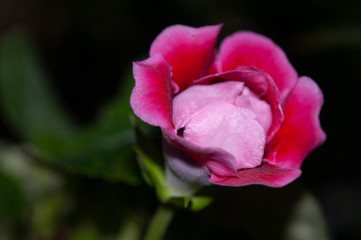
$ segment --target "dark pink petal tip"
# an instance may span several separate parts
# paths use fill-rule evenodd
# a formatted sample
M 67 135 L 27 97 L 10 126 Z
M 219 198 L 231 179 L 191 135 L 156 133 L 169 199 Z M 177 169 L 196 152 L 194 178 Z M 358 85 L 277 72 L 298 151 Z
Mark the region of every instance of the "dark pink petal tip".
M 172 68 L 174 82 L 179 86 L 180 91 L 181 91 L 191 85 L 193 80 L 197 79 L 205 75 L 207 72 L 214 59 L 215 53 L 215 49 L 217 38 L 221 29 L 222 25 L 208 26 L 197 28 L 181 25 L 175 25 L 167 28 L 161 32 L 151 45 L 150 56 L 153 56 L 160 53 Z
M 268 162 L 283 168 L 299 168 L 307 155 L 318 146 L 322 144 L 326 139 L 326 135 L 320 126 L 319 115 L 323 102 L 323 94 L 315 82 L 311 79 L 307 77 L 301 77 L 295 88 L 288 99 L 284 108 L 284 113 L 285 119 L 281 128 L 267 145 L 266 148 L 266 159 Z
M 252 32 L 242 31 L 243 32 L 238 32 L 228 37 L 221 43 L 218 60 L 219 67 L 219 71 L 228 71 L 236 69 L 241 66 L 254 66 L 269 74 L 275 82 L 281 95 L 281 100 L 285 99 L 296 83 L 298 77 L 296 72 L 288 60 L 285 54 L 279 46 L 275 44 L 272 40 L 264 36 Z
M 237 177 L 222 177 L 212 174 L 209 180 L 211 182 L 218 185 L 229 186 L 242 186 L 249 185 L 253 184 L 262 185 L 273 187 L 282 187 L 292 182 L 301 175 L 301 169 L 282 169 L 267 163 L 263 163 L 260 167 L 249 169 L 241 170 L 237 172 Z
M 172 100 L 171 77 L 171 72 L 170 68 L 161 55 L 156 55 L 141 62 L 133 62 L 133 73 L 135 80 L 135 85 L 130 98 L 130 104 L 135 114 L 144 121 L 152 125 L 161 127 L 167 129 L 172 129 L 173 126 L 171 118 L 172 112 Z

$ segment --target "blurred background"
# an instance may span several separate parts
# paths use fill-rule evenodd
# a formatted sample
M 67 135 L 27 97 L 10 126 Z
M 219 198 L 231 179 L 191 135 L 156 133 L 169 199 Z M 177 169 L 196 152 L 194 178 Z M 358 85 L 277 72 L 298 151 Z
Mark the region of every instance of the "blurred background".
M 258 186 L 204 189 L 203 194 L 215 196 L 214 202 L 206 209 L 196 212 L 185 210 L 178 211 L 166 234 L 166 239 L 361 239 L 361 164 L 359 150 L 361 130 L 360 96 L 361 82 L 361 1 L 311 0 L 299 1 L 179 0 L 171 1 L 91 0 L 57 1 L 35 0 L 0 0 L 0 240 L 27 239 L 69 239 L 74 240 L 87 239 L 138 239 L 143 233 L 158 204 L 154 190 L 143 182 L 133 148 L 135 139 L 130 120 L 129 94 L 134 84 L 131 73 L 131 61 L 146 59 L 151 42 L 167 26 L 178 23 L 196 27 L 224 23 L 219 39 L 239 30 L 250 30 L 264 34 L 280 45 L 299 74 L 311 76 L 324 92 L 325 103 L 321 113 L 321 122 L 328 138 L 325 144 L 313 152 L 304 162 L 302 176 L 293 183 L 279 190 Z M 160 135 L 157 129 L 142 125 L 145 135 L 160 145 Z

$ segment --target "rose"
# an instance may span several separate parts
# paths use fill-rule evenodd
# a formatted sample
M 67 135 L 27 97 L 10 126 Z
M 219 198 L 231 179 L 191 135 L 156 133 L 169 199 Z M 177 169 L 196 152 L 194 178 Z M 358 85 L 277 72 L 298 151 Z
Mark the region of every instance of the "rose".
M 170 181 L 175 178 L 188 184 L 215 184 L 233 186 L 260 184 L 276 187 L 281 187 L 291 182 L 301 174 L 300 167 L 306 155 L 325 140 L 326 136 L 319 124 L 319 114 L 323 101 L 323 95 L 315 82 L 307 77 L 299 77 L 282 50 L 268 38 L 252 32 L 238 32 L 228 37 L 221 43 L 219 53 L 215 51 L 216 40 L 222 25 L 194 28 L 181 25 L 176 25 L 167 28 L 155 39 L 151 46 L 149 59 L 133 63 L 133 72 L 136 83 L 132 93 L 130 102 L 135 114 L 149 124 L 161 127 L 164 139 L 164 151 L 171 174 Z

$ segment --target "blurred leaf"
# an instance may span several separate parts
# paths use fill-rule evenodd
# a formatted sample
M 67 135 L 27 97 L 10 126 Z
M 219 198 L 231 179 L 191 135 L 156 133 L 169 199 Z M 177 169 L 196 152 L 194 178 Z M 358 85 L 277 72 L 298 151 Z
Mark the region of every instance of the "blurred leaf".
M 42 165 L 37 164 L 31 157 L 27 155 L 21 147 L 7 144 L 0 144 L 0 159 L 1 157 L 0 166 L 4 172 L 14 177 L 21 185 L 23 190 L 26 195 L 28 200 L 32 203 L 36 203 L 38 199 L 52 194 L 57 192 L 61 188 L 63 180 L 60 175 L 48 168 Z
M 12 238 L 11 238 L 9 233 L 7 233 L 9 232 L 1 228 L 1 225 L 0 227 L 0 240 L 12 240 Z
M 135 137 L 130 125 L 129 115 L 132 111 L 129 104 L 130 88 L 127 86 L 133 86 L 134 79 L 130 76 L 125 76 L 122 83 L 125 88 L 119 93 L 117 97 L 108 103 L 104 108 L 100 114 L 97 122 L 81 132 L 72 139 L 70 139 L 56 155 L 60 163 L 70 170 L 84 173 L 89 176 L 98 177 L 110 180 L 120 180 L 126 183 L 134 185 L 139 183 L 140 176 L 134 152 L 131 147 L 135 142 Z
M 26 201 L 26 216 L 25 216 L 27 224 L 32 231 L 43 238 L 48 239 L 50 238 L 56 229 L 59 219 L 67 211 L 65 211 L 68 205 L 66 201 L 67 197 L 64 191 L 62 178 L 52 170 L 36 163 L 35 161 L 25 154 L 23 150 L 19 147 L 4 144 L 0 146 L 0 159 L 1 157 L 0 167 L 17 181 L 23 193 L 23 200 Z
M 51 90 L 39 64 L 36 54 L 25 34 L 16 32 L 6 36 L 1 43 L 0 48 L 0 93 L 2 106 L 7 120 L 18 133 L 35 147 L 31 148 L 32 152 L 44 160 L 49 161 L 70 171 L 84 174 L 90 176 L 104 178 L 110 180 L 120 180 L 130 184 L 137 184 L 139 180 L 139 173 L 131 146 L 135 142 L 128 116 L 131 111 L 129 104 L 130 86 L 134 86 L 132 77 L 124 77 L 124 88 L 119 97 L 109 103 L 101 114 L 99 120 L 94 124 L 85 129 L 78 129 L 67 116 Z
M 330 239 L 327 229 L 325 219 L 322 213 L 321 208 L 319 204 L 315 198 L 309 193 L 305 192 L 295 205 L 290 220 L 287 225 L 284 239 L 301 240 L 325 240 Z
M 3 172 L 3 171 L 0 167 L 0 223 L 9 222 L 16 220 L 18 218 L 20 218 L 25 208 L 25 198 L 20 185 L 16 179 L 9 175 Z
M 60 218 L 66 211 L 67 206 L 68 206 L 65 192 L 59 191 L 58 192 L 43 198 L 39 199 L 34 205 L 32 209 L 33 213 L 32 220 L 32 230 L 39 236 L 45 239 L 50 239 L 56 230 L 58 226 L 58 222 Z
M 116 239 L 119 240 L 139 240 L 142 233 L 142 230 L 144 226 L 146 217 L 145 216 L 144 212 L 138 211 L 132 211 L 124 220 L 122 225 L 119 231 Z
M 116 132 L 108 132 L 101 129 L 94 128 L 83 132 L 81 135 L 77 136 L 64 145 L 62 151 L 61 151 L 54 155 L 57 162 L 56 163 L 62 166 L 69 171 L 74 172 L 82 173 L 89 176 L 103 178 L 109 180 L 120 180 L 130 184 L 137 184 L 139 181 L 139 173 L 131 146 L 134 140 L 133 132 L 129 130 Z
M 70 236 L 69 240 L 99 240 L 103 239 L 92 225 L 84 225 L 74 231 L 74 233 Z
M 25 34 L 18 32 L 13 32 L 5 37 L 1 43 L 0 48 L 0 78 L 1 102 L 3 110 L 8 121 L 20 135 L 29 140 L 44 150 L 50 149 L 58 145 L 61 140 L 69 138 L 74 134 L 75 128 L 59 104 L 53 93 L 49 87 L 35 52 Z

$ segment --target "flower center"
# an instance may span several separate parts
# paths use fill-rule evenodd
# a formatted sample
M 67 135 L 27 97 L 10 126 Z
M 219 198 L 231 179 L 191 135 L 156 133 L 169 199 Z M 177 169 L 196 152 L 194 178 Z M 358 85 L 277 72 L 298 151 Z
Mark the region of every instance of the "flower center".
M 256 115 L 252 111 L 245 108 L 238 107 L 225 102 L 216 102 L 208 105 L 193 115 L 191 119 L 184 128 L 183 137 L 190 142 L 198 146 L 206 148 L 220 148 L 230 153 L 235 157 L 237 169 L 250 168 L 260 165 L 263 157 L 265 142 L 265 133 L 263 128 L 256 119 Z
M 190 87 L 179 94 L 173 100 L 173 121 L 177 130 L 177 135 L 198 146 L 206 148 L 220 148 L 232 154 L 236 160 L 236 164 L 238 169 L 255 167 L 261 164 L 263 158 L 265 143 L 265 136 L 272 123 L 272 113 L 269 104 L 262 100 L 241 82 L 237 81 L 228 81 L 207 85 L 195 85 Z

